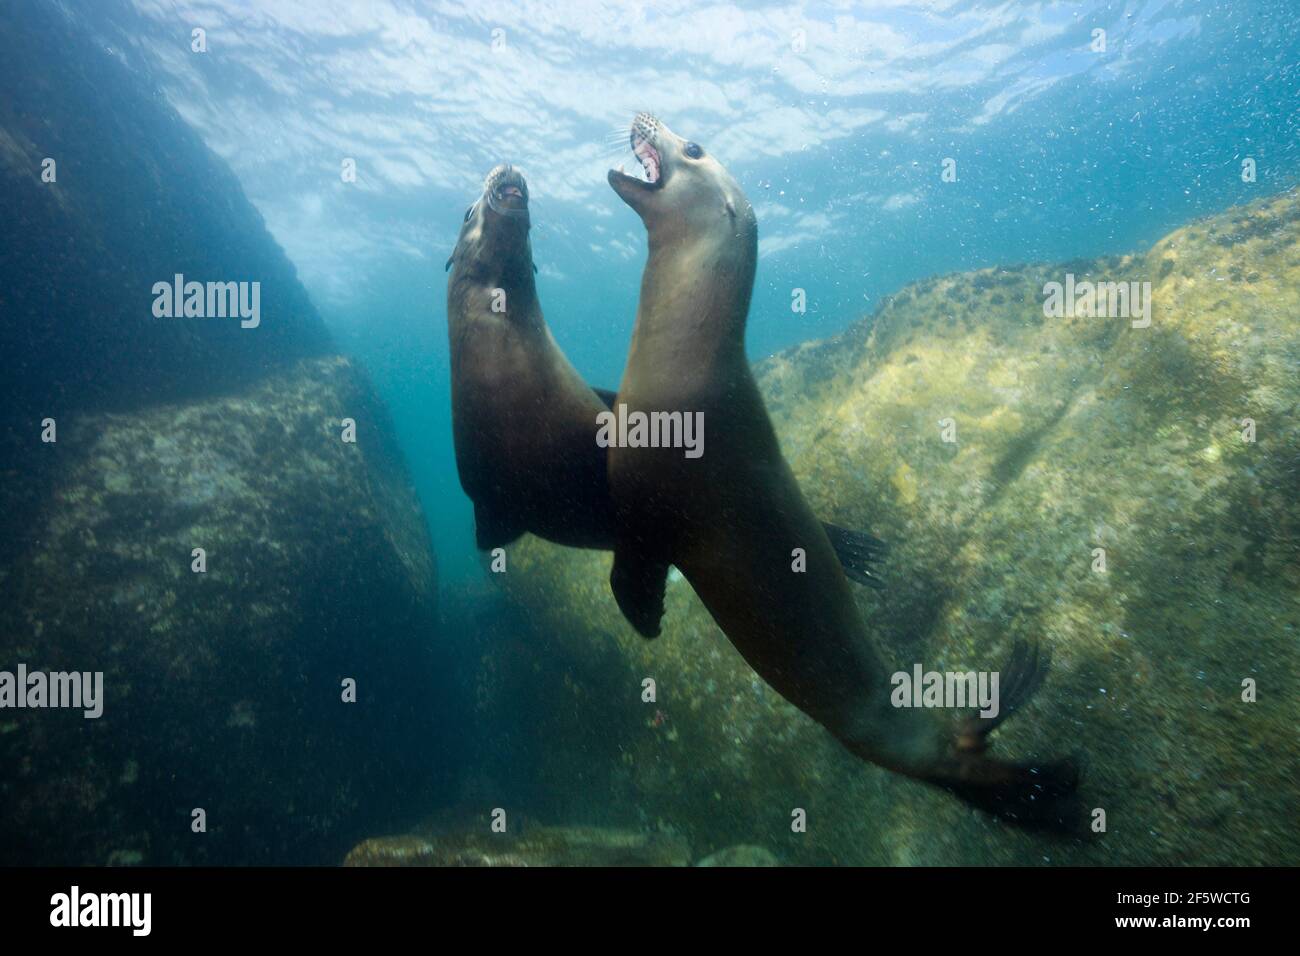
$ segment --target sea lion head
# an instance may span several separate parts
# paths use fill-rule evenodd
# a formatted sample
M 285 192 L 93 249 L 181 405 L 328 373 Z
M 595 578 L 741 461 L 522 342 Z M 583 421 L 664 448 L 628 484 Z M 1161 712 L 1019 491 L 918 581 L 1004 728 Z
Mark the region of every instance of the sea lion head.
M 529 239 L 529 190 L 524 176 L 510 164 L 503 163 L 495 167 L 486 177 L 481 195 L 466 211 L 455 250 L 446 263 L 449 270 L 454 262 L 458 267 L 453 282 L 458 278 L 493 280 L 517 274 L 531 276 L 534 270 Z
M 635 117 L 629 133 L 630 144 L 646 175 L 645 181 L 613 169 L 607 175 L 612 188 L 642 219 L 651 235 L 683 231 L 753 242 L 756 236 L 756 221 L 752 207 L 739 185 L 723 165 L 698 144 L 684 139 L 673 132 L 654 116 L 643 112 Z

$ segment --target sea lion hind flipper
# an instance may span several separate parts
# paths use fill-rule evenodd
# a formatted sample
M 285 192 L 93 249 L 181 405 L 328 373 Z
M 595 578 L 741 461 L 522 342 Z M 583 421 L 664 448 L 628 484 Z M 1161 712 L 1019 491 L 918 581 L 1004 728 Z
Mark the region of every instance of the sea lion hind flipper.
M 1074 799 L 1081 773 L 1081 760 L 1075 756 L 1048 762 L 1012 762 L 986 755 L 988 734 L 1027 703 L 1041 686 L 1050 664 L 1050 655 L 1036 642 L 1017 641 L 1006 664 L 1000 672 L 999 711 L 995 717 L 969 717 L 959 729 L 954 753 L 931 780 L 972 805 L 1010 823 L 1027 828 L 1071 833 L 1079 830 L 1083 819 Z
M 889 551 L 887 543 L 866 532 L 843 528 L 828 522 L 821 522 L 845 574 L 852 581 L 881 591 L 885 588 L 877 563 L 883 560 Z
M 615 409 L 615 404 L 617 397 L 616 391 L 606 389 L 591 387 L 593 391 L 606 407 L 611 410 Z
M 1084 832 L 1084 817 L 1076 797 L 1080 774 L 1080 763 L 1073 757 L 1042 763 L 1005 761 L 988 757 L 958 759 L 951 771 L 932 781 L 969 804 L 1006 822 L 1023 828 L 1068 834 Z
M 997 715 L 990 718 L 973 717 L 968 721 L 965 729 L 966 733 L 982 740 L 993 730 L 1028 702 L 1042 684 L 1050 665 L 1050 652 L 1044 651 L 1038 642 L 1016 641 L 1007 662 L 1000 671 L 999 708 Z
M 669 565 L 665 562 L 647 559 L 624 548 L 617 548 L 610 576 L 610 585 L 621 611 L 638 633 L 647 638 L 657 637 L 660 632 L 660 624 L 664 611 L 664 598 Z
M 477 547 L 481 550 L 488 550 L 510 544 L 521 536 L 526 529 L 521 522 L 517 522 L 510 516 L 475 501 L 474 507 L 476 539 Z

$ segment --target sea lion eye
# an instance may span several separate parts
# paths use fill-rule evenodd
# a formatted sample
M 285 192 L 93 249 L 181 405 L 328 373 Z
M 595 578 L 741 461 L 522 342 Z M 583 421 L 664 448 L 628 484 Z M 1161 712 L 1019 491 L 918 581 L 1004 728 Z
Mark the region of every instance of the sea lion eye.
M 468 207 L 464 216 L 464 222 L 468 222 L 470 219 L 473 212 L 474 206 L 472 205 Z
M 693 142 L 688 142 L 684 149 L 685 154 L 692 159 L 700 159 L 703 155 L 703 149 L 697 144 Z

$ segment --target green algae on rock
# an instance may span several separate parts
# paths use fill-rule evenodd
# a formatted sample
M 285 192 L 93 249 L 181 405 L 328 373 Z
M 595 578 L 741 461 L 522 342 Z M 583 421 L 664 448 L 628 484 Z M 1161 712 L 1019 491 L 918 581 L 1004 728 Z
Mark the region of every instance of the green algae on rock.
M 540 783 L 554 811 L 579 820 L 597 804 L 621 806 L 646 821 L 675 827 L 706 852 L 737 843 L 763 843 L 794 863 L 1040 864 L 1300 864 L 1297 636 L 1300 631 L 1300 203 L 1294 193 L 1231 210 L 1178 230 L 1144 254 L 944 276 L 909 287 L 840 337 L 795 348 L 759 363 L 756 371 L 786 455 L 816 513 L 843 526 L 870 528 L 893 545 L 883 594 L 860 592 L 860 605 L 892 660 L 944 670 L 995 669 L 1017 639 L 1042 641 L 1054 656 L 1052 671 L 1032 704 L 999 732 L 998 750 L 1014 756 L 1085 754 L 1084 809 L 1105 811 L 1106 831 L 1066 841 L 1017 831 L 978 815 L 940 793 L 854 761 L 823 731 L 763 685 L 720 633 L 684 581 L 669 584 L 662 637 L 644 642 L 623 623 L 608 591 L 609 555 L 561 549 L 530 538 L 510 547 L 508 573 L 495 576 L 547 637 L 482 650 L 494 685 L 526 697 Z M 1042 290 L 1069 272 L 1079 280 L 1152 282 L 1152 325 L 1137 329 L 1125 318 L 1045 318 Z M 1259 685 L 1258 703 L 1242 700 L 1247 679 Z M 655 679 L 656 701 L 641 698 L 645 678 Z M 790 827 L 797 810 L 807 813 L 806 833 Z M 501 697 L 487 693 L 480 706 L 502 707 Z
M 779 860 L 771 852 L 760 846 L 746 845 L 739 845 L 720 850 L 698 861 L 694 865 L 700 867 L 757 868 L 768 868 L 780 866 Z
M 70 415 L 60 424 L 57 480 L 33 526 L 39 531 L 17 559 L 0 566 L 0 658 L 38 669 L 104 672 L 104 713 L 95 721 L 71 712 L 7 711 L 0 741 L 3 858 L 8 864 L 331 862 L 359 837 L 359 821 L 397 815 L 427 797 L 436 717 L 427 706 L 434 676 L 435 572 L 425 524 L 382 407 L 367 382 L 343 357 L 307 359 L 241 393 L 131 412 Z M 192 809 L 206 810 L 207 833 L 191 832 Z M 342 702 L 343 679 L 357 681 L 357 703 Z M 357 422 L 356 443 L 341 440 L 344 417 Z M 192 571 L 194 548 L 206 551 L 206 572 Z

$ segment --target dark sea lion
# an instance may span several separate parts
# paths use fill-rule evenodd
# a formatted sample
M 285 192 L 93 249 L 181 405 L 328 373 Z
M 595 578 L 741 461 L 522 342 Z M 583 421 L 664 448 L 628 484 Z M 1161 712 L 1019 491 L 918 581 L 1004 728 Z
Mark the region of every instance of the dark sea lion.
M 562 545 L 610 550 L 616 541 L 615 514 L 607 491 L 606 452 L 596 441 L 598 414 L 607 410 L 614 394 L 590 388 L 560 350 L 545 321 L 538 297 L 530 240 L 529 190 L 524 176 L 506 163 L 489 172 L 480 197 L 466 212 L 455 251 L 449 260 L 448 305 L 454 443 L 461 485 L 474 503 L 477 545 L 484 550 L 507 545 L 526 531 Z M 880 542 L 864 533 L 828 526 L 852 575 L 865 583 L 877 583 L 870 564 L 881 554 Z M 634 622 L 643 633 L 656 633 L 661 609 Z
M 468 209 L 451 259 L 447 306 L 450 346 L 454 445 L 461 485 L 474 503 L 477 545 L 485 550 L 506 545 L 527 531 L 563 545 L 609 549 L 614 539 L 613 512 L 605 478 L 606 451 L 595 442 L 597 416 L 608 406 L 583 380 L 556 344 L 544 319 L 538 298 L 529 234 L 528 186 L 523 176 L 509 165 L 499 165 L 488 174 L 481 197 Z
M 616 401 L 631 410 L 703 412 L 709 437 L 703 456 L 689 460 L 676 449 L 613 447 L 608 451 L 609 487 L 617 512 L 619 536 L 611 585 L 630 620 L 656 608 L 668 564 L 679 568 L 740 654 L 778 693 L 824 726 L 857 756 L 895 771 L 946 789 L 982 809 L 1026 825 L 1058 826 L 1061 799 L 1074 790 L 1078 774 L 1071 761 L 1041 764 L 1005 762 L 984 754 L 986 734 L 1034 693 L 1044 669 L 1038 655 L 1019 650 L 1002 676 L 1001 715 L 993 720 L 964 720 L 955 729 L 931 711 L 891 705 L 891 672 L 862 620 L 828 539 L 784 459 L 747 360 L 743 340 L 756 266 L 757 222 L 751 205 L 728 171 L 696 144 L 683 140 L 647 114 L 639 114 L 631 130 L 631 144 L 647 175 L 644 181 L 613 170 L 608 177 L 613 190 L 642 218 L 649 244 L 632 344 Z M 794 548 L 806 553 L 806 572 L 792 570 Z

